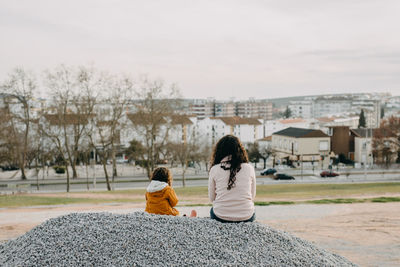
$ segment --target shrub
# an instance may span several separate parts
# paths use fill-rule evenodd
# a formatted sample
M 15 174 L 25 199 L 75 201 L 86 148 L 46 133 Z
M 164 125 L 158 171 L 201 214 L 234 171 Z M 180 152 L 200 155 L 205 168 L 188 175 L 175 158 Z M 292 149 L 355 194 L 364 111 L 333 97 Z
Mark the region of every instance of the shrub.
M 151 163 L 147 160 L 136 160 L 135 163 L 135 165 L 139 165 L 139 166 L 144 168 L 150 164 Z
M 3 166 L 0 166 L 0 168 L 4 171 L 10 171 L 19 170 L 19 167 L 16 165 L 7 165 Z

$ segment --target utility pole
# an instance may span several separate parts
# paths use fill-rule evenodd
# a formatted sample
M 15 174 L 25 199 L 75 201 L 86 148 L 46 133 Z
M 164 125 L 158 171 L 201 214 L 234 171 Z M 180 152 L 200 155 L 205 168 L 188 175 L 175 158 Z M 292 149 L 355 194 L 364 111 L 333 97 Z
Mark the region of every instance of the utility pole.
M 303 156 L 301 153 L 300 157 L 301 163 L 301 178 L 303 181 Z
M 365 128 L 366 133 L 365 133 L 366 138 L 365 143 L 365 153 L 364 168 L 364 178 L 366 181 L 367 177 L 367 172 L 366 167 L 367 163 L 368 151 L 368 128 Z
M 95 172 L 96 166 L 96 157 L 97 157 L 96 153 L 96 149 L 93 149 L 93 157 L 92 161 L 93 175 L 93 188 L 96 189 L 96 170 Z

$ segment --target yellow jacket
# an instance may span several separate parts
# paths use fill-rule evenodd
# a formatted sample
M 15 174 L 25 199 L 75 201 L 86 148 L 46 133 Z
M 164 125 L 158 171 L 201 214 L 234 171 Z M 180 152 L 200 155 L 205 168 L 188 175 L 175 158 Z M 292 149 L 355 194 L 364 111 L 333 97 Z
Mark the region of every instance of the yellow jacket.
M 174 208 L 178 204 L 178 199 L 175 192 L 173 188 L 168 185 L 162 185 L 163 182 L 156 181 L 152 181 L 148 188 L 145 196 L 146 198 L 146 207 L 145 211 L 149 213 L 164 215 L 171 215 L 175 216 L 179 215 L 179 211 Z M 155 191 L 153 190 L 161 188 L 161 190 Z

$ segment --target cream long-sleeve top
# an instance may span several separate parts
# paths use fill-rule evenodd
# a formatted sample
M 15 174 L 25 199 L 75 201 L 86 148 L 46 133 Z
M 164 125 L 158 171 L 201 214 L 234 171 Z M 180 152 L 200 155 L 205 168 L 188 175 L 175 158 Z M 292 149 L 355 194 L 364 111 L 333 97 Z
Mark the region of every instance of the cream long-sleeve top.
M 210 169 L 209 176 L 208 191 L 210 200 L 212 201 L 214 214 L 221 219 L 232 221 L 243 221 L 251 218 L 255 211 L 254 204 L 254 200 L 256 193 L 256 178 L 253 166 L 248 163 L 242 163 L 240 171 L 236 175 L 235 186 L 229 190 L 227 188 L 230 174 L 230 170 L 224 170 L 220 164 L 215 165 Z

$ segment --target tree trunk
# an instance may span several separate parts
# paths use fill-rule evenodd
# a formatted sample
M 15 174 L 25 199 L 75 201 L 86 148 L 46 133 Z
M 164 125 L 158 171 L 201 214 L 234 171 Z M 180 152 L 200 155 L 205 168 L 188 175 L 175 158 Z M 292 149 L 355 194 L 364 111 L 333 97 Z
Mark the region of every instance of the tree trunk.
M 105 174 L 107 189 L 109 191 L 111 191 L 111 187 L 108 174 L 106 166 L 106 161 L 103 157 L 102 161 L 103 169 Z
M 186 185 L 186 180 L 185 175 L 186 169 L 186 165 L 182 165 L 182 186 L 185 187 Z
M 37 189 L 39 192 L 39 173 L 38 164 L 38 160 L 36 156 L 36 164 L 35 168 L 36 174 L 36 179 Z
M 113 184 L 114 182 L 114 177 L 117 177 L 118 176 L 117 172 L 116 161 L 116 157 L 115 148 L 113 144 L 112 145 L 112 158 L 113 174 Z
M 65 166 L 67 174 L 67 192 L 70 192 L 70 177 L 69 173 L 68 164 L 65 164 Z
M 21 168 L 21 178 L 22 180 L 26 180 L 27 178 L 25 174 L 25 164 L 27 152 L 28 143 L 29 129 L 29 124 L 30 126 L 29 119 L 30 121 L 29 112 L 29 105 L 26 101 L 24 104 L 23 102 L 25 113 L 25 118 L 27 118 L 26 124 L 25 127 L 24 144 L 22 157 Z
M 27 180 L 27 178 L 25 172 L 25 168 L 24 164 L 20 164 L 21 176 L 21 180 Z
M 72 174 L 73 174 L 72 178 L 74 179 L 78 177 L 76 167 L 76 161 L 74 160 L 72 161 L 73 163 L 71 167 L 72 169 Z
M 148 161 L 144 164 L 146 164 L 146 171 L 149 181 L 151 178 L 151 171 L 152 173 L 149 162 Z
M 267 158 L 263 158 L 263 168 L 266 169 L 266 164 Z
M 86 174 L 87 186 L 87 190 L 89 190 L 89 176 L 88 165 L 89 163 L 87 159 L 85 161 Z

